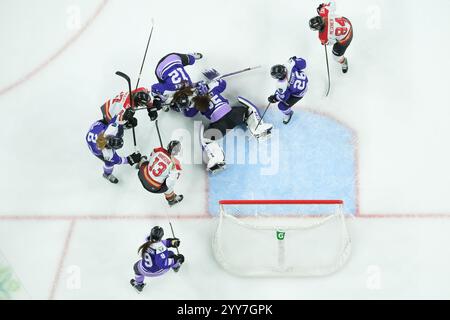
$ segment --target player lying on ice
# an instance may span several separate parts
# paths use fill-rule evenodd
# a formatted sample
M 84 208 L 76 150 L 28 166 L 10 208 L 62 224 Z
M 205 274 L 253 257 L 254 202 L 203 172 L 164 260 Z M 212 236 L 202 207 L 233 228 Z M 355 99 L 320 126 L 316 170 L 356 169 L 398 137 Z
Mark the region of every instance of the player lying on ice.
M 336 7 L 335 2 L 331 1 L 327 4 L 321 4 L 317 9 L 319 16 L 310 19 L 309 24 L 311 29 L 319 32 L 319 38 L 322 45 L 333 45 L 333 55 L 336 61 L 341 65 L 343 73 L 348 73 L 348 60 L 344 55 L 347 49 L 351 43 L 353 38 L 353 30 L 351 22 L 347 18 L 336 16 L 335 13 Z
M 177 53 L 170 53 L 161 59 L 156 66 L 155 73 L 158 83 L 152 85 L 151 90 L 153 97 L 160 103 L 164 103 L 178 90 L 186 85 L 190 86 L 192 85 L 192 81 L 185 69 L 186 66 L 195 64 L 195 61 L 200 59 L 204 56 L 200 53 L 185 54 Z
M 183 200 L 183 195 L 179 195 L 175 194 L 174 189 L 175 185 L 181 174 L 181 166 L 179 160 L 175 157 L 181 152 L 181 143 L 176 140 L 172 140 L 166 149 L 162 148 L 155 148 L 151 154 L 148 161 L 144 156 L 139 164 L 139 169 L 138 176 L 144 188 L 151 193 L 164 193 L 165 198 L 170 206 L 177 204 Z
M 185 259 L 182 254 L 176 254 L 167 248 L 178 248 L 180 244 L 180 240 L 176 238 L 168 238 L 163 241 L 164 231 L 159 225 L 152 228 L 150 235 L 147 238 L 145 243 L 137 250 L 141 255 L 141 260 L 140 260 L 134 264 L 134 268 L 135 278 L 130 280 L 130 284 L 139 292 L 141 292 L 146 284 L 144 282 L 146 277 L 156 277 L 162 275 L 171 269 L 178 272 Z
M 118 124 L 114 116 L 109 123 L 104 120 L 99 120 L 94 123 L 89 130 L 86 136 L 86 141 L 91 152 L 98 158 L 104 162 L 103 169 L 103 177 L 112 183 L 116 184 L 119 180 L 112 174 L 115 165 L 128 164 L 133 165 L 137 163 L 141 160 L 141 153 L 136 152 L 126 157 L 121 157 L 115 151 L 123 147 L 123 126 Z M 130 112 L 126 112 L 123 119 L 129 119 Z
M 195 88 L 187 87 L 178 91 L 173 97 L 172 109 L 179 112 L 183 112 L 186 117 L 193 117 L 200 112 L 203 115 L 211 122 L 205 131 L 203 123 L 200 132 L 200 141 L 206 157 L 207 170 L 213 173 L 217 173 L 225 168 L 225 159 L 224 152 L 216 141 L 224 137 L 228 130 L 232 130 L 237 126 L 243 125 L 248 128 L 253 136 L 258 139 L 262 137 L 266 137 L 270 135 L 273 126 L 262 121 L 258 108 L 248 100 L 242 97 L 238 97 L 238 101 L 243 105 L 237 106 L 231 106 L 228 100 L 221 94 L 225 91 L 227 83 L 221 78 L 220 80 L 214 81 L 208 85 L 204 82 L 199 82 Z
M 293 115 L 292 107 L 303 98 L 307 91 L 308 87 L 308 79 L 304 71 L 306 67 L 306 61 L 301 58 L 294 57 L 290 58 L 287 64 L 274 65 L 271 69 L 271 77 L 277 80 L 277 88 L 274 94 L 268 97 L 268 101 L 271 103 L 278 103 L 278 108 L 284 115 L 283 123 L 288 125 Z

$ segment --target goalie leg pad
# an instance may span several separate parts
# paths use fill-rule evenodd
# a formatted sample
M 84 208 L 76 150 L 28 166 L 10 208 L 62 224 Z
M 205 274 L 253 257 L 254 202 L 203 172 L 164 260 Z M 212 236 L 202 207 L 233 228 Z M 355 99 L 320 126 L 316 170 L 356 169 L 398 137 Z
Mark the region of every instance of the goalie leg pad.
M 202 124 L 200 128 L 200 144 L 202 145 L 203 153 L 203 160 L 207 166 L 207 170 L 212 173 L 216 173 L 217 172 L 225 169 L 225 157 L 224 153 L 222 149 L 216 141 L 208 139 L 204 137 L 204 125 Z
M 207 143 L 203 146 L 204 152 L 204 160 L 207 165 L 207 170 L 213 173 L 216 173 L 225 169 L 226 164 L 225 163 L 225 157 L 224 153 L 222 149 L 217 142 L 210 140 L 205 139 L 205 143 Z
M 251 133 L 255 138 L 266 137 L 270 135 L 273 125 L 265 122 L 261 118 L 259 111 L 255 105 L 247 99 L 242 97 L 238 97 L 238 101 L 242 104 L 248 108 L 248 112 L 246 122 L 247 126 Z

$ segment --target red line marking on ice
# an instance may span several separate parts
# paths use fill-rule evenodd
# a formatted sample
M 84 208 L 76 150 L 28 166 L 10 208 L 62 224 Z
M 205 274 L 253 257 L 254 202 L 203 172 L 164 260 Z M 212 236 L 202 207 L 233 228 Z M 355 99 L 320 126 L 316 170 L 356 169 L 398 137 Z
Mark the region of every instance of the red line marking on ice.
M 0 221 L 22 221 L 20 220 L 29 221 L 33 220 L 38 221 L 81 221 L 98 220 L 102 221 L 111 220 L 138 220 L 161 219 L 167 219 L 167 217 L 172 218 L 178 220 L 189 220 L 211 218 L 211 216 L 204 214 L 195 214 L 183 215 L 179 214 L 175 215 L 159 214 L 143 214 L 141 215 L 137 214 L 125 215 L 127 214 L 117 215 L 105 215 L 103 214 L 97 215 L 92 214 L 90 215 L 38 215 L 40 214 L 34 215 L 30 214 L 24 215 L 19 215 L 0 215 Z
M 55 53 L 49 57 L 27 74 L 23 76 L 14 82 L 0 89 L 0 96 L 1 96 L 25 83 L 32 78 L 37 74 L 43 70 L 55 60 L 73 44 L 77 41 L 84 32 L 90 26 L 103 10 L 109 0 L 103 0 L 101 4 L 97 8 L 94 13 L 81 28 L 77 33 L 73 36 L 59 49 Z
M 59 221 L 104 221 L 149 220 L 153 219 L 157 220 L 162 219 L 167 219 L 167 214 L 121 215 L 66 215 L 62 216 L 54 215 L 38 215 L 40 214 L 33 215 L 29 214 L 27 215 L 0 215 L 0 221 L 48 221 L 52 222 Z M 430 213 L 404 214 L 394 213 L 392 214 L 361 214 L 357 216 L 346 215 L 347 218 L 366 219 L 446 219 L 450 218 L 450 213 L 444 213 L 438 214 Z M 195 214 L 193 215 L 178 215 L 168 216 L 172 219 L 177 220 L 195 220 L 212 219 L 218 217 L 206 214 Z
M 72 220 L 70 224 L 69 229 L 67 233 L 64 245 L 58 266 L 57 271 L 54 278 L 51 290 L 49 297 L 49 300 L 53 300 L 58 286 L 64 264 L 68 251 L 69 246 L 72 236 L 76 220 Z

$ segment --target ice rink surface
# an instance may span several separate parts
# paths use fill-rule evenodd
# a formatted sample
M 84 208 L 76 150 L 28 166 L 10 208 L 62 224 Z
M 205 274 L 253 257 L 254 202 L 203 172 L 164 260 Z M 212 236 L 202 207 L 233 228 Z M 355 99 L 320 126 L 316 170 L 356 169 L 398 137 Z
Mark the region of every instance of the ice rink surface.
M 1 0 L 0 5 L 0 40 L 3 44 L 0 79 L 0 107 L 5 115 L 0 131 L 2 141 L 0 166 L 0 298 L 58 299 L 349 299 L 450 298 L 450 203 L 450 152 L 446 149 L 450 132 L 446 77 L 450 72 L 447 60 L 449 45 L 445 40 L 450 31 L 450 22 L 436 18 L 435 12 L 450 9 L 449 1 L 415 2 L 400 0 L 337 0 L 337 13 L 352 20 L 355 36 L 348 53 L 350 72 L 344 76 L 330 56 L 332 84 L 331 95 L 325 99 L 326 73 L 324 53 L 315 33 L 309 30 L 308 21 L 314 14 L 319 1 L 268 0 L 186 1 L 51 0 L 33 1 Z M 141 186 L 133 169 L 127 165 L 116 169 L 119 185 L 111 185 L 101 178 L 101 163 L 89 153 L 84 137 L 91 124 L 101 117 L 99 106 L 125 88 L 124 81 L 113 74 L 118 70 L 128 73 L 136 80 L 153 16 L 155 28 L 141 83 L 148 88 L 155 82 L 154 67 L 161 57 L 170 52 L 202 52 L 206 57 L 188 70 L 193 79 L 199 79 L 203 68 L 213 67 L 224 73 L 255 65 L 263 65 L 261 69 L 229 79 L 226 95 L 231 100 L 242 94 L 263 109 L 268 95 L 272 94 L 273 82 L 268 72 L 271 66 L 295 55 L 306 59 L 310 87 L 306 96 L 296 107 L 295 117 L 289 128 L 281 125 L 281 115 L 274 107 L 267 115 L 279 132 L 280 168 L 274 175 L 262 176 L 258 167 L 233 165 L 216 177 L 209 177 L 193 151 L 184 159 L 183 174 L 175 190 L 186 197 L 181 204 L 169 209 L 162 197 L 148 194 Z M 211 243 L 216 223 L 217 200 L 226 197 L 245 198 L 259 195 L 268 198 L 341 198 L 346 201 L 347 221 L 353 244 L 352 256 L 346 266 L 337 273 L 324 278 L 254 279 L 235 277 L 222 270 L 213 257 Z M 177 236 L 181 238 L 186 262 L 180 272 L 149 280 L 144 292 L 139 296 L 129 285 L 137 249 L 153 225 L 159 224 L 169 231 L 166 215 L 170 216 Z M 173 112 L 159 117 L 163 140 L 182 136 L 186 150 L 196 150 L 195 122 Z M 139 149 L 147 154 L 158 144 L 155 127 L 145 114 L 138 114 L 139 125 L 136 130 Z M 131 132 L 126 132 L 126 145 L 121 154 L 127 155 L 133 151 Z

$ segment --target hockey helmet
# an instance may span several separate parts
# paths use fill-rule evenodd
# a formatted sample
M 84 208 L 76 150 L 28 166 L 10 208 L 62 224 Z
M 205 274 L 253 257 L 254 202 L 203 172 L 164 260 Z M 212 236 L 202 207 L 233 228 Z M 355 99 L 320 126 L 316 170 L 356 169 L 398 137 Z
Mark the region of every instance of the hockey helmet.
M 271 74 L 272 78 L 276 79 L 281 80 L 285 79 L 287 75 L 287 69 L 284 65 L 280 65 L 274 65 L 271 69 Z
M 314 30 L 315 31 L 323 31 L 323 29 L 325 25 L 323 18 L 321 16 L 317 16 L 312 18 L 311 18 L 309 22 L 310 29 Z
M 183 109 L 188 108 L 191 102 L 189 97 L 187 94 L 183 93 L 182 93 L 178 95 L 175 102 L 177 106 L 179 109 Z
M 118 136 L 107 136 L 106 139 L 106 144 L 107 148 L 115 150 L 122 148 L 124 144 L 124 142 L 122 138 Z
M 156 242 L 161 241 L 164 235 L 164 231 L 162 227 L 156 226 L 152 228 L 149 237 L 147 238 L 149 241 L 153 241 Z
M 180 141 L 176 140 L 171 140 L 168 145 L 167 150 L 169 154 L 174 156 L 178 154 L 181 150 L 181 145 Z
M 150 96 L 147 92 L 143 91 L 142 91 L 134 94 L 133 97 L 134 105 L 137 106 L 147 106 L 150 101 Z

